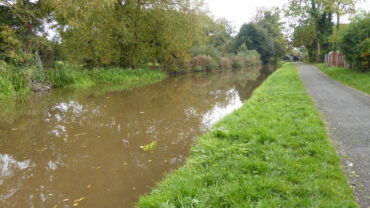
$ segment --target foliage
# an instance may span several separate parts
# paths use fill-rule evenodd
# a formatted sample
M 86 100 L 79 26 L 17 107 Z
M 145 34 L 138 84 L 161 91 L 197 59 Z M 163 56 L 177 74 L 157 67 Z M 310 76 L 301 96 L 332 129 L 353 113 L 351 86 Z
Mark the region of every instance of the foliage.
M 275 57 L 280 58 L 281 58 L 286 54 L 287 46 L 287 42 L 285 37 L 282 31 L 283 31 L 283 23 L 281 20 L 280 13 L 281 13 L 280 9 L 276 8 L 272 8 L 271 10 L 261 9 L 257 12 L 256 16 L 253 21 L 262 27 L 267 30 L 268 33 L 271 37 L 274 43 L 274 51 Z
M 307 94 L 294 65 L 290 64 L 284 66 L 272 75 L 268 79 L 241 108 L 216 125 L 214 129 L 198 140 L 185 166 L 167 176 L 150 195 L 141 198 L 136 207 L 154 207 L 358 207 L 352 191 L 340 165 L 340 161 L 328 138 L 326 130 L 315 107 Z
M 12 84 L 12 83 L 8 77 L 3 75 L 4 74 L 0 74 L 0 99 L 2 99 L 6 97 L 12 96 L 16 93 Z
M 270 59 L 271 57 L 275 55 L 274 45 L 273 40 L 266 29 L 255 23 L 250 23 L 248 24 L 244 24 L 241 28 L 239 33 L 236 38 L 236 46 L 239 47 L 243 44 L 244 44 L 251 50 L 256 50 L 261 56 L 262 62 L 267 63 Z
M 286 11 L 287 15 L 296 19 L 297 24 L 294 28 L 293 39 L 293 45 L 297 47 L 305 46 L 308 51 L 310 61 L 321 61 L 326 53 L 337 48 L 337 44 L 332 37 L 334 26 L 334 20 L 333 16 L 337 15 L 337 30 L 340 26 L 340 19 L 343 15 L 355 13 L 355 5 L 359 0 L 335 0 L 331 1 L 321 0 L 289 0 L 289 6 Z
M 248 49 L 257 51 L 260 55 L 263 62 L 268 63 L 272 57 L 278 58 L 282 58 L 286 53 L 287 47 L 287 43 L 285 38 L 282 32 L 283 26 L 280 16 L 280 10 L 274 8 L 270 10 L 262 9 L 258 10 L 253 22 L 243 25 L 240 30 L 236 38 L 234 47 L 234 51 L 238 51 L 243 46 L 248 48 Z
M 220 67 L 223 69 L 228 69 L 232 68 L 234 62 L 233 57 L 221 57 L 219 61 L 220 63 Z
M 92 0 L 77 1 L 70 0 L 66 1 L 48 1 L 55 12 L 57 20 L 62 23 L 58 28 L 62 38 L 62 47 L 69 61 L 75 60 L 80 63 L 85 63 L 90 66 L 103 66 L 112 65 L 124 67 L 137 67 L 149 62 L 157 62 L 163 64 L 165 68 L 169 68 L 183 67 L 182 65 L 189 60 L 190 49 L 194 42 L 203 38 L 200 22 L 204 20 L 203 15 L 198 9 L 185 0 L 155 1 L 142 1 L 138 0 L 124 1 L 104 1 Z
M 190 60 L 190 64 L 192 68 L 196 68 L 198 67 L 206 69 L 204 68 L 211 62 L 212 58 L 208 56 L 202 55 L 199 56 L 193 57 L 191 61 Z
M 366 93 L 370 95 L 370 72 L 361 72 L 348 69 L 344 68 L 334 67 L 329 67 L 325 64 L 315 64 L 317 68 L 318 68 L 325 73 L 334 79 L 335 79 L 339 81 L 344 84 L 357 89 Z
M 46 34 L 44 26 L 50 19 L 49 14 L 51 9 L 43 5 L 44 1 L 22 0 L 13 1 L 11 0 L 1 0 L 0 9 L 0 47 L 0 58 L 14 65 L 21 65 L 33 58 L 32 54 L 36 54 L 55 53 L 49 50 L 44 51 L 50 43 L 44 36 Z M 47 56 L 43 56 L 42 58 L 47 58 Z M 45 59 L 44 61 L 49 61 Z
M 342 38 L 340 42 L 340 47 L 341 51 L 345 54 L 346 60 L 356 68 L 356 69 L 364 71 L 370 71 L 370 12 L 357 17 L 353 20 L 342 34 Z

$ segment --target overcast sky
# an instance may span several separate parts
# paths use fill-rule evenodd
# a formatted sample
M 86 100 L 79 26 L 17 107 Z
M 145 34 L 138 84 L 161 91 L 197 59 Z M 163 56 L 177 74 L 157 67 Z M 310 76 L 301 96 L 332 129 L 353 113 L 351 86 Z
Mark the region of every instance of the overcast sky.
M 208 5 L 208 7 L 212 14 L 217 18 L 223 17 L 233 22 L 236 28 L 234 29 L 239 30 L 240 26 L 245 23 L 251 20 L 255 13 L 257 8 L 262 7 L 268 7 L 266 8 L 277 6 L 281 8 L 283 5 L 287 3 L 287 0 L 204 0 Z M 358 7 L 365 10 L 370 11 L 370 0 L 363 1 Z

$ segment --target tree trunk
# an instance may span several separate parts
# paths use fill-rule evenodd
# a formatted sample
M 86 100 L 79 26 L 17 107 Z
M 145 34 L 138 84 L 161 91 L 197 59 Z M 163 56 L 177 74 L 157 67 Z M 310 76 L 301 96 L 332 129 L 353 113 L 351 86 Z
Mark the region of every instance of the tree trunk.
M 320 44 L 318 40 L 317 45 L 317 62 L 320 62 Z
M 340 24 L 340 15 L 338 11 L 337 16 L 337 28 L 339 28 Z

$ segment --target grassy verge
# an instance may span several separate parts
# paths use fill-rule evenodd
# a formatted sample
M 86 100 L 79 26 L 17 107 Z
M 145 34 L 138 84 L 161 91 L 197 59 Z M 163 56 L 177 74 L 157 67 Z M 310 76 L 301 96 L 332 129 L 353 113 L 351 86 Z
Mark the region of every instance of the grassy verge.
M 61 63 L 54 69 L 50 69 L 45 72 L 42 70 L 38 70 L 34 67 L 20 67 L 8 66 L 3 64 L 0 68 L 0 100 L 25 94 L 29 94 L 34 86 L 45 86 L 49 85 L 53 88 L 84 88 L 102 84 L 119 84 L 121 89 L 132 88 L 154 83 L 163 79 L 167 76 L 165 73 L 158 71 L 146 69 L 132 69 L 110 68 L 105 68 L 83 69 L 82 67 L 75 65 L 69 65 Z
M 368 94 L 370 94 L 370 72 L 360 72 L 353 70 L 343 68 L 335 67 L 330 67 L 325 64 L 315 64 L 315 66 L 328 75 L 334 79 L 335 79 L 344 84 L 357 89 L 364 92 Z
M 286 64 L 273 74 L 268 79 L 241 108 L 218 123 L 213 130 L 199 139 L 184 167 L 170 174 L 148 195 L 141 198 L 136 206 L 140 207 L 267 207 L 357 207 L 353 193 L 340 166 L 340 160 L 328 139 L 326 130 L 320 117 L 311 100 L 308 96 L 293 64 Z
M 65 69 L 63 70 L 51 70 L 47 72 L 47 76 L 49 79 L 53 87 L 58 88 L 74 88 L 89 87 L 100 84 L 112 84 L 135 85 L 150 84 L 161 80 L 165 78 L 166 74 L 162 72 L 146 69 L 129 69 L 111 68 L 107 69 L 103 68 L 95 68 L 91 70 L 76 69 L 78 70 Z

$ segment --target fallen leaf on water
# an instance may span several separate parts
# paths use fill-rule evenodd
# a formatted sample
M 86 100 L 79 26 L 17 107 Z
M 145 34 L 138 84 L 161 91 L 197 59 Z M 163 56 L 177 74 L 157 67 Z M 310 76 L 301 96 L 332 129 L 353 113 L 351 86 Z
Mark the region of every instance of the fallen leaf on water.
M 153 162 L 151 161 L 153 160 L 148 160 L 149 163 Z
M 85 197 L 81 197 L 81 198 L 74 200 L 74 203 L 77 203 L 85 199 Z
M 66 202 L 70 200 L 70 199 L 67 198 L 62 201 L 65 202 Z
M 10 129 L 13 131 L 19 130 L 16 128 L 12 128 L 14 129 Z
M 96 169 L 97 170 L 101 169 L 101 167 L 99 166 L 97 166 Z
M 76 207 L 80 204 L 77 203 L 74 203 L 73 206 Z
M 127 166 L 127 162 L 126 162 L 122 164 L 124 165 L 122 166 Z
M 133 187 L 133 190 L 136 190 L 136 187 Z
M 88 133 L 82 133 L 74 135 L 77 137 L 78 136 L 86 135 Z
M 84 148 L 88 147 L 84 145 L 80 147 Z
M 147 152 L 148 151 L 153 151 L 157 146 L 157 142 L 155 141 L 152 142 L 146 145 L 142 146 L 139 147 L 142 149 L 142 150 Z
M 92 187 L 92 185 L 90 184 L 88 185 L 87 186 L 88 189 Z

